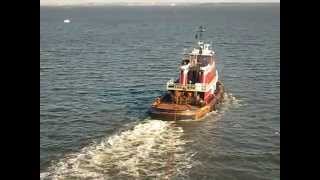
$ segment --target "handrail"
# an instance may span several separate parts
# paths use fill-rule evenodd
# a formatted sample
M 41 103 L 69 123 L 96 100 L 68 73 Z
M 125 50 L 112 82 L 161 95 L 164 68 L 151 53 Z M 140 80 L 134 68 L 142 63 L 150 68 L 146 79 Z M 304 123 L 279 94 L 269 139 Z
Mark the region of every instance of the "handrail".
M 211 84 L 205 83 L 201 83 L 189 84 L 183 85 L 179 83 L 175 83 L 173 80 L 169 80 L 167 83 L 167 87 L 166 85 L 167 90 L 179 90 L 192 91 L 196 91 L 205 92 L 209 90 L 212 86 L 215 86 L 218 80 L 218 72 L 216 69 L 216 76 L 214 80 L 209 83 Z
M 191 84 L 183 85 L 179 83 L 174 83 L 169 81 L 167 84 L 167 89 L 170 90 L 179 90 L 196 91 L 204 91 L 206 90 L 208 85 L 206 84 L 197 83 L 195 84 Z

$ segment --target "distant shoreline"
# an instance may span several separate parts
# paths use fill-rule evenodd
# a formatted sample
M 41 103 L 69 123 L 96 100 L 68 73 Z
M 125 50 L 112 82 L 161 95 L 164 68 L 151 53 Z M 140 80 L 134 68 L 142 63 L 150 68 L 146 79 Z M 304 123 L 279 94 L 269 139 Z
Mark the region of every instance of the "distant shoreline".
M 256 5 L 262 6 L 275 5 L 280 5 L 280 2 L 231 2 L 214 2 L 212 3 L 160 3 L 156 4 L 148 3 L 89 3 L 77 4 L 73 4 L 65 5 L 67 4 L 62 5 L 56 4 L 41 4 L 40 2 L 40 7 L 97 7 L 112 6 L 131 7 L 144 7 L 142 6 L 149 7 L 170 7 L 189 6 L 229 6 Z

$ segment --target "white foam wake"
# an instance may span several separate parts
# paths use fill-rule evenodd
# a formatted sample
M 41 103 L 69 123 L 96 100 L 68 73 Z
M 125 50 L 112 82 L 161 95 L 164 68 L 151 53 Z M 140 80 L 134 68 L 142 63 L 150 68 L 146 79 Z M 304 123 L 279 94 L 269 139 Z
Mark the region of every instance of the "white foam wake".
M 78 153 L 72 154 L 59 162 L 51 166 L 48 171 L 40 174 L 40 179 L 113 179 L 117 178 L 124 179 L 139 179 L 147 177 L 152 178 L 168 178 L 168 176 L 183 176 L 191 166 L 191 154 L 185 151 L 184 146 L 188 141 L 182 139 L 183 131 L 181 127 L 176 127 L 170 122 L 154 120 L 149 120 L 135 126 L 132 130 L 125 131 L 117 135 L 106 138 L 99 143 L 84 148 Z
M 224 93 L 224 98 L 222 103 L 221 104 L 220 108 L 220 112 L 224 112 L 232 107 L 238 107 L 242 106 L 242 101 L 237 98 L 231 93 Z

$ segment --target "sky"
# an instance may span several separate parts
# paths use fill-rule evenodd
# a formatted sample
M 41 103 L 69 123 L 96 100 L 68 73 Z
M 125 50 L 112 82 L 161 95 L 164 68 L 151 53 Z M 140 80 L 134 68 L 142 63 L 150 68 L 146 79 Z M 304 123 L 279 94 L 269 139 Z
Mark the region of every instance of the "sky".
M 237 3 L 242 2 L 240 3 L 247 2 L 262 2 L 260 3 L 267 2 L 280 2 L 280 0 L 40 0 L 40 5 L 50 6 L 51 5 L 61 6 L 66 5 L 94 5 L 112 4 L 117 3 L 117 4 L 121 3 L 134 5 L 135 4 L 158 5 L 156 4 L 169 4 L 190 3 L 214 3 L 233 2 Z

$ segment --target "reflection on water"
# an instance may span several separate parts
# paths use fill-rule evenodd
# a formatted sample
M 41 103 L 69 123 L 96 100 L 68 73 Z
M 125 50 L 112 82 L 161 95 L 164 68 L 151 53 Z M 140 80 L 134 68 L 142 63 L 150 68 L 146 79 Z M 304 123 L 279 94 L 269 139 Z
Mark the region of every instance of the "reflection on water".
M 279 179 L 280 173 L 280 94 L 280 64 L 280 36 L 279 5 L 258 5 L 249 5 L 170 7 L 100 7 L 40 8 L 40 165 L 41 176 L 50 179 L 130 179 L 166 177 L 173 179 L 214 179 Z M 163 93 L 167 81 L 178 76 L 177 66 L 183 56 L 183 48 L 189 48 L 192 43 L 194 29 L 203 23 L 207 29 L 206 35 L 213 43 L 213 48 L 217 54 L 217 63 L 220 75 L 229 97 L 216 112 L 210 113 L 203 121 L 172 123 L 146 119 L 146 113 L 152 101 Z M 65 17 L 72 18 L 72 24 L 63 24 Z

